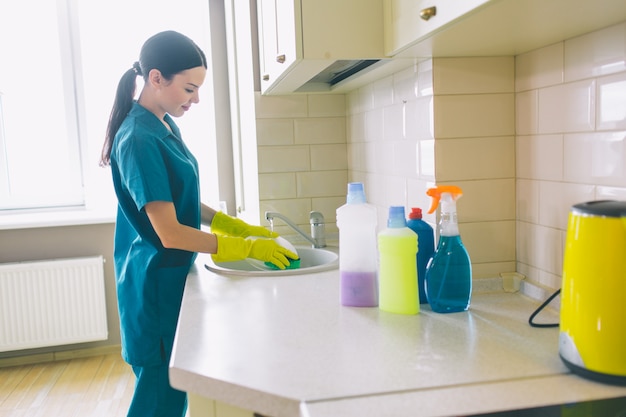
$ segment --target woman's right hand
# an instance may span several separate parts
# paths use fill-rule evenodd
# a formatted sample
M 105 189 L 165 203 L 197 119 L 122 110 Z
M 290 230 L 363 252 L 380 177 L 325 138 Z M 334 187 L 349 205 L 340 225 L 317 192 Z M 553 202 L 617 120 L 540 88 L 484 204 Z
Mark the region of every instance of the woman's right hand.
M 280 269 L 284 269 L 290 264 L 290 260 L 298 259 L 298 255 L 278 244 L 273 239 L 245 239 L 238 237 L 227 236 L 217 234 L 217 253 L 212 255 L 214 261 L 219 262 L 241 260 L 249 257 L 266 262 L 270 262 Z

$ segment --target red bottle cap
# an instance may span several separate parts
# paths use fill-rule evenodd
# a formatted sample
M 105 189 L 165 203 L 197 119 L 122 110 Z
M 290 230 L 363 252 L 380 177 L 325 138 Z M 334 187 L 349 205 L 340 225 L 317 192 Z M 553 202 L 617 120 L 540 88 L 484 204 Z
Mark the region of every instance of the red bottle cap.
M 412 208 L 410 213 L 409 214 L 409 219 L 422 219 L 422 209 L 420 208 Z

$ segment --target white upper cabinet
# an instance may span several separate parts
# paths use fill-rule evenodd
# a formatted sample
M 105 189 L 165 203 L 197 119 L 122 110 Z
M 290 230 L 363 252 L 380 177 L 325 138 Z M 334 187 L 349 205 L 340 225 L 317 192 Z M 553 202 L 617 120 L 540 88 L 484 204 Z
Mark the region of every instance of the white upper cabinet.
M 415 58 L 477 56 L 513 56 L 600 29 L 626 20 L 626 0 L 257 0 L 261 87 L 262 94 L 280 94 L 320 92 L 345 92 L 364 84 L 383 77 L 411 64 Z
M 334 68 L 331 72 L 338 73 L 348 67 L 363 61 L 384 59 L 383 0 L 257 0 L 261 87 L 262 94 L 285 94 L 294 92 L 331 91 L 336 85 L 321 78 L 320 74 L 329 67 Z
M 296 60 L 296 43 L 298 39 L 296 35 L 296 25 L 301 28 L 301 20 L 295 18 L 296 14 L 294 0 L 259 0 L 257 9 L 259 24 L 260 64 L 263 86 L 272 81 L 278 79 L 281 73 L 292 65 Z M 298 16 L 300 13 L 300 8 L 298 3 Z
M 384 0 L 385 52 L 389 55 L 394 55 L 418 40 L 449 24 L 490 0 L 468 0 L 453 2 L 446 0 Z
M 626 0 L 460 0 L 456 1 L 440 0 L 384 0 L 385 28 L 385 52 L 395 57 L 432 57 L 516 55 L 618 23 L 626 20 Z

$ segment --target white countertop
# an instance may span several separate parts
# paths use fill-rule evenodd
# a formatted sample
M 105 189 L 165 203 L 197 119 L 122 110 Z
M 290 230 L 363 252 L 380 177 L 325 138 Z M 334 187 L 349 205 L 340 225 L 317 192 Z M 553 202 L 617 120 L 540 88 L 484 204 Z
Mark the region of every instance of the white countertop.
M 592 382 L 569 373 L 558 356 L 558 328 L 531 328 L 526 321 L 538 304 L 523 295 L 502 292 L 474 293 L 470 310 L 462 313 L 438 314 L 423 305 L 420 314 L 413 316 L 396 315 L 373 308 L 354 308 L 340 306 L 338 270 L 308 275 L 256 277 L 233 277 L 212 273 L 203 267 L 205 257 L 201 254 L 188 277 L 170 371 L 171 384 L 176 388 L 275 417 L 290 416 L 433 416 L 466 415 L 620 396 L 626 396 L 626 388 Z M 548 311 L 541 314 L 537 321 L 558 321 L 558 314 Z

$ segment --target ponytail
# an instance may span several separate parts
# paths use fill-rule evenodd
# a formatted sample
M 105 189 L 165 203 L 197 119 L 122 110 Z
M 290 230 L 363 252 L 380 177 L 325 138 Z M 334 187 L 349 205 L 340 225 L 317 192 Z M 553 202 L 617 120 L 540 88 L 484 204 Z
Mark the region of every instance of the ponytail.
M 124 119 L 130 111 L 132 106 L 136 87 L 136 77 L 139 73 L 135 65 L 125 72 L 121 78 L 118 85 L 112 110 L 109 119 L 105 139 L 101 153 L 100 167 L 110 166 L 110 160 L 112 147 L 115 136 Z

